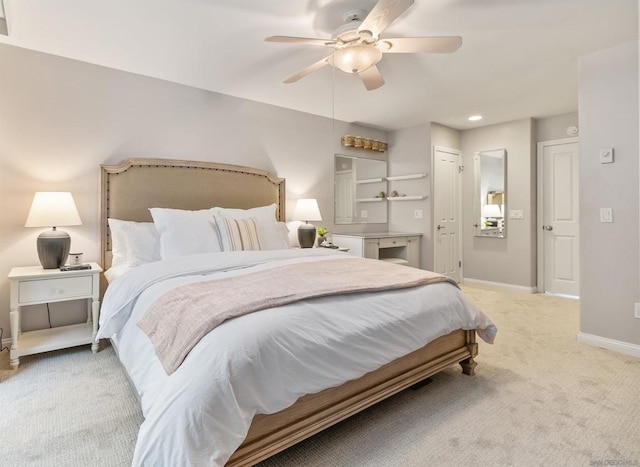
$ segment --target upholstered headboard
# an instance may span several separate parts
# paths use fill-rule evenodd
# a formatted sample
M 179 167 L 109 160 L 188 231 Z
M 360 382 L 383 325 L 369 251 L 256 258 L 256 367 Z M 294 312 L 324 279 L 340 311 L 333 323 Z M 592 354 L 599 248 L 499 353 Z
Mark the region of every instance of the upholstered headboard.
M 107 219 L 111 217 L 123 220 L 142 222 L 151 222 L 152 218 L 148 208 L 155 207 L 196 210 L 217 206 L 221 207 L 246 209 L 275 203 L 278 207 L 276 213 L 278 220 L 285 221 L 285 180 L 277 177 L 264 170 L 234 165 L 192 161 L 156 159 L 129 159 L 117 165 L 101 165 L 101 265 L 106 270 L 111 264 L 111 242 Z

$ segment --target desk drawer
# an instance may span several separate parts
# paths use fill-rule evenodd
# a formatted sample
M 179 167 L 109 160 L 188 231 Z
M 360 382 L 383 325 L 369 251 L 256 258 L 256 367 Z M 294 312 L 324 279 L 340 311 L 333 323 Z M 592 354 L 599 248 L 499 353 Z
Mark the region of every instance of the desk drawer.
M 391 237 L 387 238 L 379 238 L 379 248 L 384 248 L 401 247 L 407 245 L 407 241 L 406 237 Z
M 42 280 L 23 281 L 19 282 L 18 297 L 19 304 L 24 304 L 42 302 L 63 300 L 76 297 L 81 298 L 85 297 L 87 298 L 91 297 L 93 289 L 93 275 L 88 276 L 83 276 L 63 278 L 57 278 Z

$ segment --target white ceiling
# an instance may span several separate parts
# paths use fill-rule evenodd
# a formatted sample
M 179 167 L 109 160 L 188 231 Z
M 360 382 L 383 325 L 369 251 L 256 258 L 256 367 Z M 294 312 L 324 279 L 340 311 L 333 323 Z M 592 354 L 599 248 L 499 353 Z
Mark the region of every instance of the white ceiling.
M 293 84 L 283 84 L 282 80 L 329 54 L 323 47 L 263 42 L 271 34 L 326 38 L 341 22 L 342 13 L 353 8 L 371 9 L 375 0 L 4 0 L 10 36 L 0 36 L 1 42 L 209 90 L 320 115 L 390 129 L 404 128 L 432 120 L 459 130 L 527 117 L 542 117 L 577 111 L 579 56 L 637 40 L 637 0 L 418 0 L 381 35 L 385 37 L 460 35 L 464 45 L 454 54 L 413 55 L 387 54 L 378 65 L 387 83 L 378 90 L 367 92 L 358 78 L 326 67 Z M 482 122 L 468 122 L 467 116 L 478 113 L 484 115 Z

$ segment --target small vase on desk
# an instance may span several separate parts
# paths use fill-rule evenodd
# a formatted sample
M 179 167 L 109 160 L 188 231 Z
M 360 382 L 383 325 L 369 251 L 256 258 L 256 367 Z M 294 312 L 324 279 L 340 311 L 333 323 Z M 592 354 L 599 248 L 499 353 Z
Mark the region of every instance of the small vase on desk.
M 317 245 L 318 247 L 322 246 L 322 245 L 326 240 L 326 236 L 318 236 L 317 241 Z

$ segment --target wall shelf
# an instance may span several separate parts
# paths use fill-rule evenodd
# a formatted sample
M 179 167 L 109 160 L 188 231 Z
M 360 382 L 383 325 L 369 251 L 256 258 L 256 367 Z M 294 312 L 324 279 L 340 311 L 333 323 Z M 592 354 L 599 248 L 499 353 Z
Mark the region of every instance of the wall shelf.
M 415 173 L 417 174 L 412 174 L 393 176 L 388 176 L 387 179 L 389 181 L 408 180 L 411 179 L 417 179 L 427 177 L 428 174 L 424 173 Z
M 385 200 L 385 198 L 381 198 L 377 197 L 379 198 L 359 198 L 355 200 L 358 202 L 379 202 Z
M 422 200 L 427 198 L 427 196 L 425 195 L 418 195 L 414 196 L 406 196 L 388 197 L 387 200 L 392 201 L 401 201 Z
M 357 180 L 356 183 L 357 184 L 368 184 L 381 182 L 385 179 L 383 178 L 374 178 L 370 179 Z

